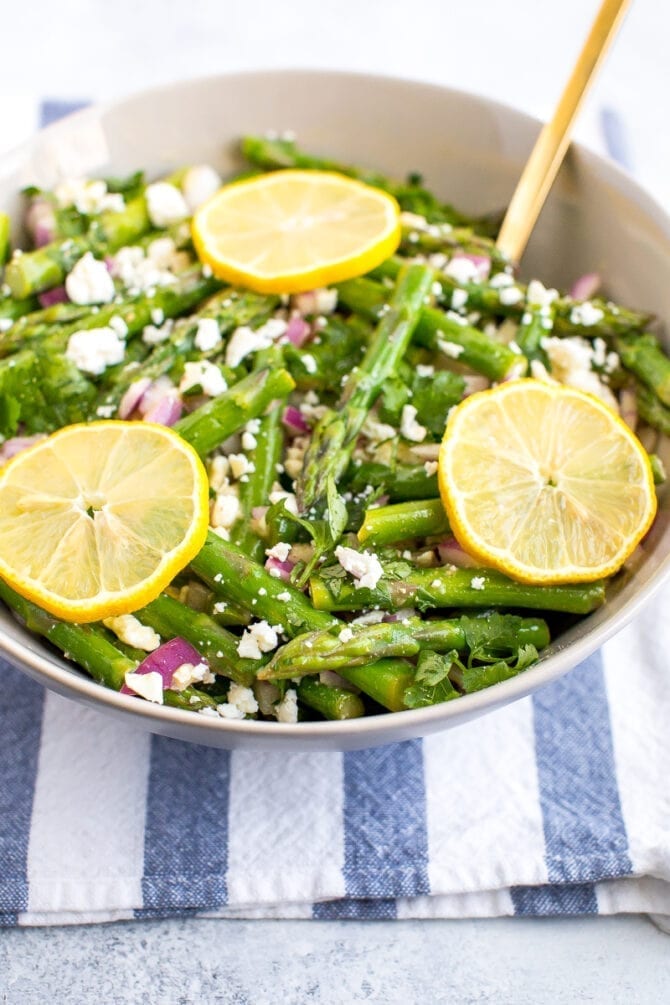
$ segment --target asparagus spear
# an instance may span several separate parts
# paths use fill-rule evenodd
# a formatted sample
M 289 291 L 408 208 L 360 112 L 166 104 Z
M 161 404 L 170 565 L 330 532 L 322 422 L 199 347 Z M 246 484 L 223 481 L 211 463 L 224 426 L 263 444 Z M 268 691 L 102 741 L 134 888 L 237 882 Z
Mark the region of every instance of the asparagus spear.
M 649 425 L 666 435 L 670 435 L 670 408 L 666 407 L 657 397 L 651 389 L 637 380 L 635 384 L 635 391 L 637 407 L 640 418 Z
M 384 576 L 374 589 L 360 588 L 340 574 L 341 570 L 335 568 L 330 575 L 322 573 L 311 577 L 309 586 L 314 607 L 320 611 L 357 611 L 367 608 L 395 611 L 408 606 L 415 606 L 422 610 L 433 608 L 525 608 L 581 614 L 589 613 L 605 601 L 604 581 L 575 585 L 543 586 L 519 583 L 496 571 L 488 569 L 415 569 L 407 565 L 402 571 L 402 576 Z
M 343 720 L 361 717 L 365 714 L 365 709 L 362 701 L 359 696 L 348 690 L 323 684 L 311 678 L 306 678 L 297 685 L 298 700 L 317 711 L 327 719 L 332 720 Z
M 369 410 L 381 391 L 384 382 L 392 373 L 402 358 L 412 336 L 423 302 L 430 292 L 433 276 L 432 271 L 421 266 L 409 266 L 400 272 L 396 288 L 390 302 L 388 310 L 381 319 L 359 367 L 352 372 L 346 382 L 336 407 L 330 410 L 317 424 L 304 460 L 303 471 L 297 482 L 297 495 L 303 510 L 322 510 L 326 500 L 328 483 L 331 479 L 336 482 L 345 472 L 356 442 Z
M 234 433 L 240 431 L 249 420 L 260 416 L 273 401 L 286 398 L 295 385 L 289 373 L 283 369 L 272 371 L 266 368 L 251 374 L 237 383 L 217 397 L 210 400 L 176 423 L 175 430 L 194 447 L 201 456 L 205 457 Z
M 0 597 L 20 618 L 29 630 L 44 637 L 63 652 L 65 656 L 82 666 L 97 682 L 117 691 L 123 686 L 126 672 L 134 672 L 138 665 L 136 660 L 131 659 L 110 642 L 104 629 L 94 624 L 81 625 L 60 621 L 13 591 L 7 584 L 0 580 Z M 188 688 L 180 692 L 164 690 L 165 704 L 194 711 L 204 707 L 215 707 L 216 702 L 207 695 L 193 688 Z
M 448 520 L 441 499 L 429 499 L 422 501 L 410 501 L 366 510 L 364 520 L 358 532 L 358 539 L 362 544 L 380 546 L 417 537 L 423 537 L 445 533 L 449 528 Z
M 276 680 L 329 671 L 346 674 L 348 668 L 367 665 L 370 661 L 394 657 L 412 658 L 424 650 L 465 653 L 468 648 L 466 623 L 473 619 L 460 617 L 446 620 L 423 621 L 416 616 L 395 623 L 386 622 L 370 625 L 348 625 L 348 634 L 343 641 L 338 630 L 331 629 L 299 636 L 277 651 L 270 662 L 259 673 L 259 679 Z M 519 646 L 533 644 L 538 651 L 549 644 L 549 631 L 545 621 L 538 618 L 522 618 L 512 615 L 501 616 L 505 631 L 514 636 Z M 478 619 L 482 634 L 479 644 L 494 646 L 500 633 L 500 625 L 482 618 Z
M 259 563 L 264 557 L 264 543 L 250 527 L 250 522 L 254 508 L 266 505 L 273 483 L 276 478 L 276 469 L 280 460 L 283 443 L 283 431 L 281 423 L 282 406 L 276 406 L 259 420 L 259 428 L 254 435 L 256 446 L 251 454 L 255 470 L 249 474 L 247 483 L 240 483 L 239 492 L 241 515 L 232 528 L 231 540 L 244 552 Z
M 9 256 L 11 247 L 10 243 L 11 223 L 9 216 L 5 212 L 0 212 L 0 266 L 4 265 Z
M 625 368 L 634 374 L 640 381 L 651 389 L 663 405 L 670 406 L 670 360 L 663 350 L 655 336 L 650 333 L 639 335 L 630 334 L 621 336 L 615 340 L 615 347 Z
M 507 345 L 497 342 L 480 330 L 449 316 L 440 310 L 424 306 L 415 329 L 414 342 L 426 348 L 455 358 L 461 363 L 493 380 L 501 380 L 514 375 L 523 375 L 526 365 L 525 359 L 512 351 Z M 365 277 L 341 282 L 338 287 L 339 299 L 351 310 L 373 319 L 383 316 L 387 300 L 388 290 L 381 284 Z
M 398 464 L 391 466 L 370 462 L 365 462 L 358 464 L 354 463 L 347 472 L 346 481 L 349 489 L 354 493 L 359 492 L 370 486 L 376 489 L 380 489 L 394 501 L 434 499 L 439 495 L 436 474 L 428 475 L 425 465 L 408 465 Z
M 15 298 L 22 299 L 59 285 L 78 260 L 89 250 L 98 256 L 115 251 L 139 238 L 151 226 L 143 193 L 128 201 L 120 212 L 106 211 L 97 217 L 86 234 L 61 241 L 56 241 L 34 251 L 15 255 L 6 267 L 5 280 Z

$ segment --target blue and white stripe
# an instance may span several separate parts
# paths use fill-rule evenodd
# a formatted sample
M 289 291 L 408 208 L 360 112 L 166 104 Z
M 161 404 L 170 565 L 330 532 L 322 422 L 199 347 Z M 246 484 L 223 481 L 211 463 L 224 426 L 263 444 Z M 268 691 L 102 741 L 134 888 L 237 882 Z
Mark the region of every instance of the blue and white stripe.
M 666 591 L 630 626 L 581 667 L 533 697 L 445 733 L 372 750 L 348 753 L 284 754 L 218 751 L 153 736 L 50 693 L 0 662 L 0 925 L 61 924 L 186 915 L 227 917 L 350 918 L 467 917 L 632 912 L 670 914 L 670 685 Z M 66 110 L 60 103 L 45 103 L 39 120 L 45 122 Z

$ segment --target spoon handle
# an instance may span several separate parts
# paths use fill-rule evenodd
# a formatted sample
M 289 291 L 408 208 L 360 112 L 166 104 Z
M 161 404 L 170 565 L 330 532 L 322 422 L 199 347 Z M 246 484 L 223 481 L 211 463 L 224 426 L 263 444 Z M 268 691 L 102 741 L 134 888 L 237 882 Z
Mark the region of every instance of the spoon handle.
M 604 0 L 550 121 L 543 127 L 522 173 L 506 213 L 497 241 L 497 246 L 513 263 L 518 263 L 525 249 L 535 224 L 568 148 L 572 127 L 582 100 L 604 57 L 632 0 Z

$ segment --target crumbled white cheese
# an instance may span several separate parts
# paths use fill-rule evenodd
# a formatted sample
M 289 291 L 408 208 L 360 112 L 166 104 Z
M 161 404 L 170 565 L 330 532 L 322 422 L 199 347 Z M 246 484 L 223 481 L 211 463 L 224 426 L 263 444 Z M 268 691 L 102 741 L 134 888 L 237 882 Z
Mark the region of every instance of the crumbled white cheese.
M 14 322 L 12 318 L 2 318 L 0 321 L 0 333 L 3 333 L 9 330 L 12 326 Z
M 309 353 L 303 353 L 301 357 L 302 362 L 305 368 L 309 374 L 313 374 L 317 372 L 318 367 L 315 359 L 313 355 Z
M 265 552 L 268 557 L 273 558 L 281 562 L 287 561 L 291 550 L 291 544 L 286 542 L 278 542 L 277 544 L 270 548 Z
M 376 555 L 367 551 L 359 552 L 351 548 L 339 545 L 335 551 L 335 555 L 340 565 L 356 579 L 356 588 L 367 588 L 374 589 L 383 575 L 383 569 Z
M 146 252 L 146 257 L 156 266 L 160 269 L 171 269 L 175 261 L 175 256 L 178 254 L 176 245 L 173 239 L 168 236 L 154 239 L 148 246 Z
M 578 336 L 565 338 L 545 336 L 541 341 L 542 348 L 545 350 L 551 366 L 551 376 L 561 382 L 595 395 L 618 412 L 618 404 L 613 393 L 602 381 L 599 376 L 592 368 L 594 351 L 589 341 Z
M 275 488 L 273 485 L 273 489 L 269 495 L 269 501 L 271 505 L 284 500 L 286 510 L 290 513 L 297 516 L 298 512 L 297 500 L 295 494 L 285 491 L 279 487 Z
M 138 695 L 149 701 L 159 704 L 163 704 L 163 680 L 161 674 L 156 671 L 152 671 L 144 674 L 130 672 L 126 672 L 125 677 L 125 684 Z
M 339 640 L 344 643 L 351 641 L 354 637 L 354 633 L 351 628 L 345 627 L 340 631 L 338 636 Z
M 158 648 L 161 643 L 160 636 L 151 628 L 142 624 L 137 618 L 130 614 L 126 614 L 104 619 L 103 624 L 109 629 L 123 642 L 135 648 L 150 652 Z
M 332 314 L 335 310 L 337 305 L 338 295 L 337 290 L 326 288 L 318 288 L 307 292 L 295 295 L 292 300 L 292 304 L 301 315 L 309 315 L 316 314 L 325 315 Z
M 108 193 L 107 184 L 102 180 L 68 179 L 55 186 L 54 193 L 59 206 L 63 208 L 73 205 L 79 213 L 86 215 L 94 215 L 104 211 L 113 212 L 119 212 L 123 210 L 125 205 L 123 197 L 120 193 Z
M 198 322 L 194 342 L 196 348 L 203 352 L 207 352 L 216 349 L 221 345 L 222 341 L 218 323 L 215 318 L 201 318 Z
M 352 624 L 357 625 L 368 625 L 380 623 L 383 621 L 385 615 L 383 611 L 372 610 L 364 613 L 352 621 Z
M 443 269 L 445 274 L 459 283 L 466 284 L 480 279 L 479 271 L 476 264 L 470 259 L 464 256 L 454 256 Z
M 419 377 L 426 377 L 433 376 L 435 372 L 435 367 L 431 364 L 416 364 L 416 372 Z
M 508 286 L 501 289 L 499 295 L 500 303 L 504 305 L 509 306 L 519 303 L 523 298 L 523 293 L 517 286 Z
M 310 441 L 309 437 L 297 437 L 292 440 L 287 448 L 284 463 L 284 467 L 287 474 L 293 479 L 297 478 L 302 470 L 303 466 L 304 457 L 309 445 Z
M 78 260 L 65 280 L 65 287 L 68 297 L 73 303 L 81 305 L 89 305 L 107 303 L 111 302 L 115 295 L 114 283 L 105 263 L 94 258 L 91 253 L 87 252 Z
M 210 508 L 210 525 L 215 528 L 223 528 L 227 530 L 231 528 L 240 515 L 240 504 L 237 496 L 229 493 L 223 493 L 217 495 Z
M 145 326 L 142 333 L 142 339 L 145 344 L 150 345 L 155 345 L 160 344 L 168 340 L 172 331 L 173 325 L 172 320 L 168 320 L 158 327 L 154 324 Z
M 263 620 L 248 627 L 239 641 L 237 651 L 241 658 L 260 659 L 263 654 L 276 649 L 279 642 L 278 632 L 279 626 L 270 626 L 267 621 Z
M 174 671 L 171 682 L 172 689 L 181 691 L 190 686 L 197 683 L 210 684 L 215 682 L 215 676 L 211 671 L 208 665 L 202 661 L 196 664 L 186 663 L 181 665 Z
M 546 288 L 539 280 L 533 279 L 528 283 L 526 298 L 528 305 L 543 308 L 548 308 L 558 297 L 558 291 L 552 288 Z
M 275 705 L 275 713 L 277 721 L 283 723 L 297 723 L 298 719 L 297 697 L 297 693 L 294 689 L 289 688 L 280 702 Z
M 145 193 L 149 218 L 155 227 L 162 228 L 179 222 L 189 217 L 189 208 L 181 192 L 173 185 L 167 182 L 158 182 L 147 186 Z
M 250 451 L 255 449 L 257 445 L 257 440 L 255 436 L 250 432 L 245 430 L 242 434 L 241 439 L 241 443 L 242 449 L 246 451 Z
M 570 320 L 572 324 L 588 327 L 593 326 L 603 319 L 605 311 L 593 305 L 590 301 L 584 301 L 583 303 L 575 305 L 572 309 L 570 315 Z
M 215 194 L 222 185 L 222 179 L 215 169 L 209 165 L 204 164 L 193 166 L 187 170 L 182 181 L 182 193 L 191 215 L 205 202 Z
M 514 277 L 505 272 L 499 272 L 492 277 L 489 281 L 489 287 L 496 289 L 512 286 L 514 285 Z
M 267 348 L 285 334 L 288 326 L 286 321 L 276 318 L 271 318 L 265 324 L 254 330 L 246 326 L 238 327 L 233 333 L 226 347 L 226 364 L 231 367 L 237 367 L 246 356 L 259 350 Z
M 438 467 L 438 461 L 425 461 L 424 464 L 424 469 L 427 476 L 431 477 L 437 473 Z
M 413 442 L 422 442 L 425 438 L 427 434 L 427 428 L 419 423 L 416 418 L 417 412 L 416 407 L 410 404 L 405 404 L 402 409 L 400 431 L 404 438 Z
M 254 465 L 244 453 L 236 454 L 232 453 L 228 455 L 228 460 L 230 467 L 231 474 L 234 479 L 239 479 L 255 470 Z
M 458 311 L 466 306 L 468 299 L 468 295 L 467 291 L 459 288 L 453 290 L 451 298 L 451 305 L 452 309 Z
M 112 275 L 120 280 L 127 291 L 131 295 L 152 291 L 157 287 L 168 285 L 175 282 L 175 275 L 151 257 L 147 256 L 142 248 L 138 246 L 128 246 L 121 249 L 114 255 L 111 266 Z M 159 243 L 158 239 L 149 247 L 152 248 Z
M 394 438 L 397 434 L 396 430 L 391 426 L 387 424 L 379 422 L 373 415 L 369 413 L 362 428 L 362 434 L 372 443 L 377 444 L 385 442 Z
M 286 603 L 290 601 L 291 597 L 290 593 L 288 591 L 284 591 L 278 594 L 276 598 L 278 601 Z
M 220 716 L 229 719 L 243 719 L 247 715 L 254 715 L 258 710 L 259 706 L 252 689 L 236 683 L 231 683 L 228 691 L 226 704 L 217 705 L 217 710 Z
M 464 350 L 463 346 L 439 337 L 437 343 L 439 350 L 445 355 L 453 359 L 458 359 Z
M 219 491 L 222 487 L 228 483 L 229 465 L 227 457 L 218 453 L 213 457 L 209 463 L 209 481 L 211 488 L 215 491 Z
M 164 311 L 160 308 L 152 308 L 150 312 L 151 319 L 153 324 L 157 326 L 161 326 L 165 319 Z
M 108 419 L 112 418 L 116 411 L 116 407 L 113 403 L 108 405 L 101 405 L 96 408 L 96 415 L 104 419 Z
M 65 355 L 80 371 L 94 375 L 101 375 L 107 367 L 123 361 L 125 353 L 125 343 L 110 326 L 101 328 L 83 329 L 73 333 L 69 338 Z
M 187 362 L 184 367 L 184 372 L 179 385 L 179 389 L 182 393 L 198 386 L 201 388 L 203 394 L 213 398 L 227 390 L 227 384 L 219 367 L 205 359 L 201 361 Z
M 216 709 L 208 706 L 198 709 L 198 714 L 206 717 L 215 718 L 219 718 L 218 713 Z
M 480 591 L 485 589 L 485 577 L 472 577 L 470 584 L 471 588 L 475 590 Z

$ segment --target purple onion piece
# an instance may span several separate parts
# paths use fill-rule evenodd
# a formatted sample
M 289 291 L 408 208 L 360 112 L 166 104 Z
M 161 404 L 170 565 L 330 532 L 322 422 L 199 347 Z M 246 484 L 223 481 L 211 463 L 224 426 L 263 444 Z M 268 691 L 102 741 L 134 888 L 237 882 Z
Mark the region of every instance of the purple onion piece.
M 265 563 L 265 568 L 271 575 L 277 572 L 276 578 L 278 578 L 285 582 L 289 582 L 291 573 L 294 567 L 293 563 L 289 561 L 280 561 L 272 557 L 268 557 Z
M 486 279 L 489 275 L 491 267 L 491 261 L 490 257 L 483 255 L 479 255 L 467 253 L 460 253 L 453 258 L 463 258 L 473 263 L 477 269 L 480 279 Z
M 56 232 L 55 214 L 52 206 L 45 199 L 36 199 L 29 208 L 26 215 L 26 226 L 36 248 L 40 248 L 54 241 Z
M 38 300 L 42 308 L 47 308 L 56 304 L 69 302 L 69 298 L 64 286 L 58 286 L 39 294 L 38 296 Z
M 0 461 L 7 461 L 21 452 L 44 439 L 44 434 L 36 434 L 31 436 L 19 436 L 8 439 L 0 446 Z
M 450 564 L 460 568 L 474 568 L 478 567 L 482 564 L 468 554 L 460 545 L 454 537 L 450 537 L 444 539 L 438 543 L 437 548 L 440 559 L 443 564 Z
M 118 409 L 119 418 L 126 419 L 138 408 L 145 394 L 151 385 L 151 379 L 144 377 L 132 383 L 125 392 L 120 402 Z
M 389 623 L 395 623 L 404 621 L 417 615 L 417 610 L 413 608 L 403 608 L 395 612 L 384 616 L 383 621 Z
M 302 435 L 309 434 L 310 428 L 302 413 L 294 406 L 290 405 L 286 407 L 282 416 L 282 423 L 288 431 L 296 435 Z
M 570 289 L 569 296 L 573 299 L 581 301 L 587 300 L 594 296 L 598 291 L 601 285 L 601 278 L 599 274 L 595 273 L 587 273 L 578 278 L 574 283 Z
M 312 330 L 309 324 L 298 314 L 294 314 L 289 318 L 287 329 L 285 334 L 289 341 L 298 348 L 302 347 L 312 334 Z
M 181 418 L 183 407 L 181 400 L 174 395 L 166 395 L 144 413 L 143 417 L 144 421 L 154 422 L 166 426 L 172 426 Z
M 252 518 L 257 521 L 262 521 L 266 514 L 269 508 L 268 506 L 259 506 L 257 507 L 253 507 L 251 511 Z
M 147 655 L 133 672 L 142 675 L 157 671 L 161 675 L 164 689 L 171 689 L 174 672 L 185 663 L 195 665 L 206 662 L 192 645 L 180 637 L 176 637 L 164 643 L 155 650 Z M 125 684 L 120 689 L 121 693 L 130 694 L 136 693 Z

